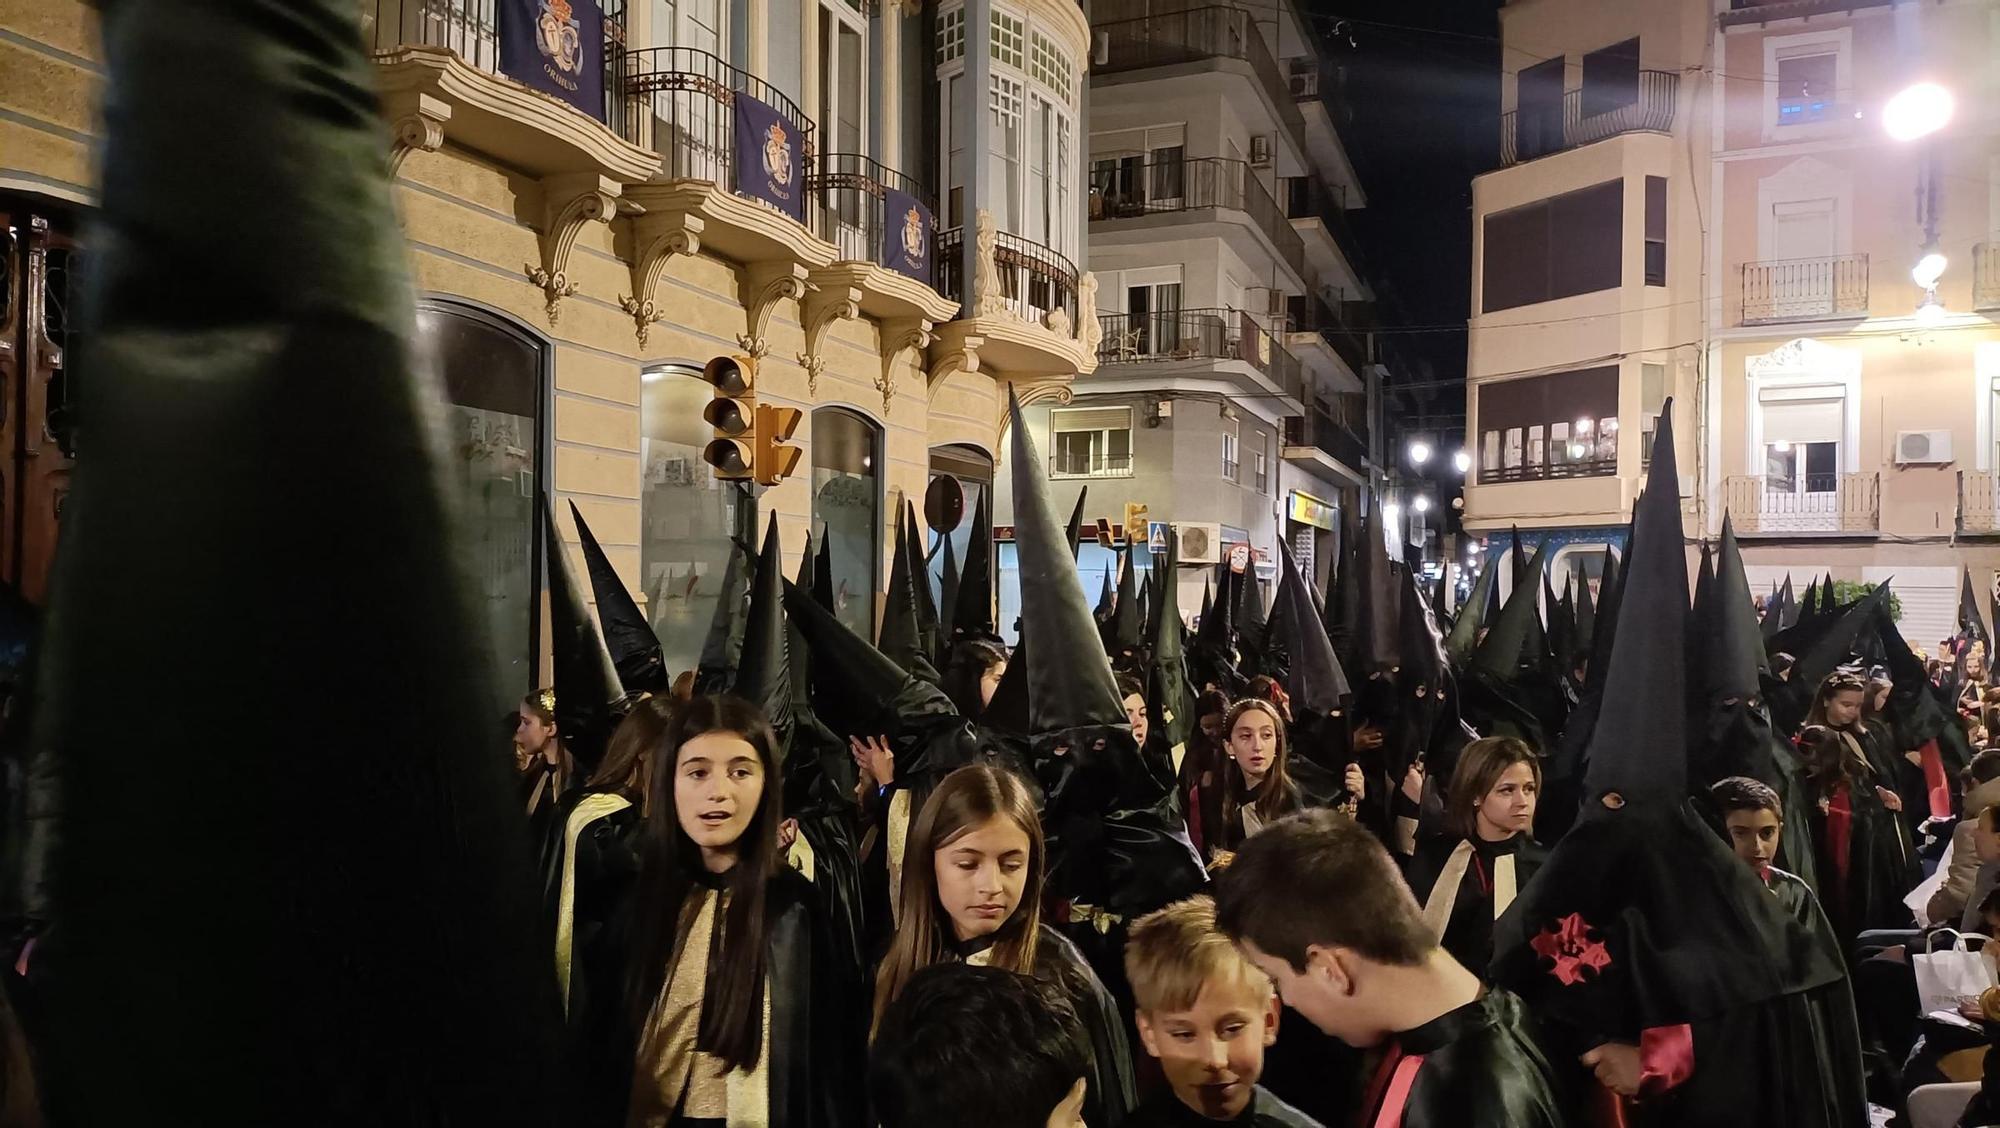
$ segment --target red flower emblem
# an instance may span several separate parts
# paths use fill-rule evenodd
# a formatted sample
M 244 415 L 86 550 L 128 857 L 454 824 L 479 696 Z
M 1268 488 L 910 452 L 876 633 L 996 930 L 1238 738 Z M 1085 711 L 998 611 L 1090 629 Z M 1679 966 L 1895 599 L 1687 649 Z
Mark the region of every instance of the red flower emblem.
M 1554 962 L 1549 972 L 1567 987 L 1584 980 L 1584 968 L 1598 973 L 1611 965 L 1611 958 L 1604 944 L 1589 937 L 1594 928 L 1578 913 L 1571 913 L 1532 939 L 1531 945 L 1537 953 Z

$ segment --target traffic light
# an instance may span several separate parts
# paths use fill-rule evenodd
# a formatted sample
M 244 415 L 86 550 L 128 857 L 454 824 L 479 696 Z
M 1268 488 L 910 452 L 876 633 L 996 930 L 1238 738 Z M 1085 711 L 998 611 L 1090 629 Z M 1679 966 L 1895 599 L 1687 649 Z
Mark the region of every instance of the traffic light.
M 747 356 L 715 357 L 704 366 L 703 377 L 713 387 L 712 400 L 704 407 L 703 418 L 712 426 L 714 437 L 704 448 L 703 457 L 718 478 L 736 480 L 751 479 L 757 415 L 755 399 L 756 360 Z
M 767 486 L 774 486 L 795 470 L 803 451 L 787 443 L 801 422 L 802 414 L 799 409 L 758 403 L 756 409 L 753 443 L 754 448 L 753 469 L 755 482 Z

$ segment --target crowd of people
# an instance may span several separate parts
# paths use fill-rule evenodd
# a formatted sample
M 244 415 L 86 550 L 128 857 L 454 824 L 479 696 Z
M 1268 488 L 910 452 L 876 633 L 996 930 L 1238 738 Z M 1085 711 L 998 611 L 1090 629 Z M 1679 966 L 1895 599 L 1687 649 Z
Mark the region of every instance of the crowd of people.
M 588 578 L 576 575 L 545 500 L 553 684 L 508 716 L 519 791 L 509 794 L 456 571 L 451 515 L 438 494 L 368 65 L 341 0 L 163 4 L 106 0 L 105 262 L 86 324 L 86 434 L 52 609 L 0 750 L 48 878 L 0 1005 L 0 1116 L 11 1125 L 182 1124 L 1130 1128 L 1213 1124 L 1518 1128 L 1572 1125 L 1857 1126 L 1894 1114 L 1916 1128 L 2000 1123 L 2000 999 L 1989 964 L 1935 990 L 1932 957 L 2000 924 L 2000 708 L 1970 621 L 1933 660 L 1901 638 L 1887 584 L 1859 594 L 1826 580 L 1754 600 L 1729 522 L 1689 579 L 1669 402 L 1622 550 L 1558 593 L 1542 546 L 1494 553 L 1454 616 L 1390 552 L 1377 517 L 1347 531 L 1323 589 L 1282 552 L 1274 592 L 1224 566 L 1188 617 L 1172 545 L 1089 605 L 1074 567 L 1085 498 L 1062 523 L 1018 405 L 1007 430 L 1023 608 L 1010 651 L 995 624 L 991 518 L 981 504 L 965 557 L 935 584 L 913 511 L 901 512 L 879 631 L 864 639 L 837 619 L 824 554 L 809 549 L 788 583 L 776 523 L 745 553 L 695 670 L 678 670 L 576 512 Z M 185 234 L 228 219 L 265 237 L 220 247 Z M 228 120 L 232 147 L 202 146 L 182 121 Z M 303 699 L 339 704 L 339 723 L 313 723 Z M 139 585 L 173 595 L 131 612 Z

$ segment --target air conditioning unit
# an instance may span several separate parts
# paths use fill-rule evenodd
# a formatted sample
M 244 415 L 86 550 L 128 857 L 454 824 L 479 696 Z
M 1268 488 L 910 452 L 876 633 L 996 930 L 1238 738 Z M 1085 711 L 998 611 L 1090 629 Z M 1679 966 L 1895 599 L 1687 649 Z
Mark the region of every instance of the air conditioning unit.
M 1178 522 L 1173 524 L 1173 531 L 1178 540 L 1178 561 L 1182 564 L 1214 564 L 1219 562 L 1222 543 L 1221 526 L 1216 523 L 1186 523 Z
M 1897 465 L 1916 464 L 1943 464 L 1952 462 L 1951 433 L 1947 430 L 1930 430 L 1926 431 L 1902 431 L 1897 433 L 1894 461 Z
M 1319 91 L 1319 74 L 1317 70 L 1295 70 L 1289 76 L 1288 83 L 1292 97 L 1296 100 L 1317 98 Z
M 1272 164 L 1271 147 L 1271 139 L 1269 135 L 1252 135 L 1251 140 L 1249 162 L 1252 167 L 1268 167 Z
M 1284 318 L 1290 316 L 1289 295 L 1283 290 L 1276 288 L 1272 288 L 1267 291 L 1267 316 L 1278 318 Z

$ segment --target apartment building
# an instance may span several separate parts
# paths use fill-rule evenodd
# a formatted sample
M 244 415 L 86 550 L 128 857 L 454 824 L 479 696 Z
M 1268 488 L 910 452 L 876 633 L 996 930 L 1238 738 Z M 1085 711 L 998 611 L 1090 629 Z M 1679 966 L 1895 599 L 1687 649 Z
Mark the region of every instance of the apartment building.
M 1674 397 L 1689 537 L 1715 537 L 1730 514 L 1755 587 L 1812 571 L 1864 582 L 1895 576 L 1910 637 L 1931 643 L 1949 629 L 1962 564 L 1990 583 L 1995 565 L 1994 390 L 1999 293 L 1991 232 L 2000 227 L 2000 144 L 1994 108 L 2000 58 L 2000 5 L 1988 0 L 1939 3 L 1689 0 L 1660 4 L 1519 0 L 1504 7 L 1503 166 L 1475 180 L 1475 245 L 1468 404 L 1474 461 L 1466 492 L 1465 527 L 1489 539 L 1517 523 L 1530 538 L 1555 537 L 1560 565 L 1585 572 L 1601 544 L 1616 544 L 1644 475 L 1643 442 L 1667 397 Z M 1897 141 L 1886 126 L 1893 97 L 1919 81 L 1944 86 L 1957 104 L 1947 126 L 1923 140 Z M 1917 286 L 1911 271 L 1929 248 L 1946 259 L 1933 291 Z
M 1355 505 L 1373 464 L 1368 394 L 1375 373 L 1367 330 L 1371 294 L 1349 214 L 1367 201 L 1341 140 L 1340 72 L 1320 53 L 1316 31 L 1298 6 L 1165 6 L 1117 0 L 1092 5 L 1087 216 L 1101 334 L 1095 371 L 1074 383 L 1070 400 L 1041 405 L 1026 414 L 1060 497 L 1088 488 L 1087 515 L 1121 527 L 1129 505 L 1146 507 L 1146 529 L 1118 529 L 1115 543 L 1136 543 L 1141 564 L 1171 536 L 1181 537 L 1181 606 L 1194 613 L 1209 566 L 1241 546 L 1259 577 L 1275 578 L 1278 548 L 1289 545 L 1320 576 L 1334 559 L 1341 512 Z M 1116 553 L 1086 546 L 1079 566 L 1093 591 Z M 1003 545 L 1003 605 L 1013 600 Z
M 384 143 L 420 294 L 419 333 L 438 370 L 451 437 L 447 460 L 475 538 L 501 700 L 541 683 L 538 507 L 545 490 L 574 552 L 573 501 L 655 621 L 673 670 L 693 665 L 722 588 L 732 534 L 752 534 L 772 512 L 793 554 L 811 532 L 829 542 L 843 619 L 872 632 L 898 506 L 944 472 L 990 488 L 1010 388 L 1027 403 L 1065 397 L 1071 379 L 1096 367 L 1100 332 L 1085 257 L 1084 99 L 1091 38 L 1082 10 L 1065 0 L 966 0 L 934 6 L 842 0 L 361 0 L 358 28 L 379 65 Z M 0 372 L 6 391 L 2 574 L 39 597 L 71 455 L 61 366 L 71 281 L 90 253 L 79 232 L 95 194 L 90 156 L 103 71 L 93 13 L 82 0 L 0 1 L 0 208 L 9 234 Z M 757 357 L 760 399 L 803 409 L 801 468 L 779 487 L 749 491 L 715 478 L 704 460 L 702 364 L 724 353 Z

